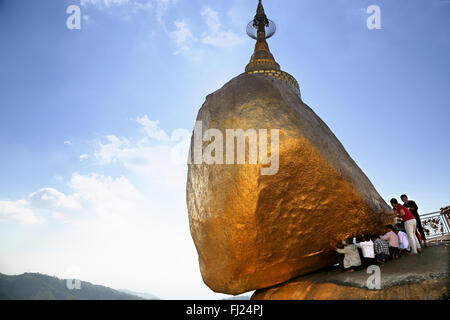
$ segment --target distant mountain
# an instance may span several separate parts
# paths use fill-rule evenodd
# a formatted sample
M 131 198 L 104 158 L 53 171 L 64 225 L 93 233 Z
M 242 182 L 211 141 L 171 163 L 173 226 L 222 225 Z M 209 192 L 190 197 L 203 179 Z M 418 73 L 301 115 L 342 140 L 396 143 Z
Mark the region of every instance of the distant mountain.
M 0 273 L 0 300 L 142 300 L 144 299 L 136 295 L 118 291 L 104 286 L 94 285 L 88 282 L 81 281 L 80 285 L 80 289 L 75 289 L 69 290 L 67 286 L 67 281 L 59 278 L 37 273 L 26 273 L 19 275 L 5 275 Z
M 146 293 L 136 292 L 130 290 L 124 289 L 119 289 L 119 291 L 124 293 L 140 297 L 141 298 L 147 300 L 160 300 L 157 296 L 150 294 Z

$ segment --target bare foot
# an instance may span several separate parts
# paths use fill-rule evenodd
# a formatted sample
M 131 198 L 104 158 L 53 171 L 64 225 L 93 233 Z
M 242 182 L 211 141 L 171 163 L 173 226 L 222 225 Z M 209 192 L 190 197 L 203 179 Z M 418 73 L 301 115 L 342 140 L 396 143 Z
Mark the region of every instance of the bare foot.
M 408 253 L 408 255 L 412 256 L 413 255 L 417 255 L 417 253 Z
M 350 269 L 345 272 L 354 272 L 354 270 L 352 269 Z

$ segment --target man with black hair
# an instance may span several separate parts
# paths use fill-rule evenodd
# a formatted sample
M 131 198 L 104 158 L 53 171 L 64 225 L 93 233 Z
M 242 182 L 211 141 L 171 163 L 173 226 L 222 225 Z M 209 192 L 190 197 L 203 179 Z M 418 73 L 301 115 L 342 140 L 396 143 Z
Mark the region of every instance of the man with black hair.
M 386 262 L 389 258 L 389 246 L 387 242 L 383 240 L 380 239 L 379 236 L 375 234 L 371 236 L 371 240 L 373 241 L 374 245 L 374 250 L 376 259 L 378 263 L 382 264 Z
M 421 252 L 421 247 L 419 242 L 416 236 L 416 221 L 413 215 L 408 208 L 403 206 L 398 203 L 397 199 L 393 198 L 390 202 L 395 212 L 397 213 L 398 217 L 401 217 L 404 223 L 405 229 L 408 236 L 409 243 L 411 247 L 410 255 L 416 255 L 418 251 Z
M 370 238 L 370 235 L 364 235 L 363 240 L 364 241 L 357 242 L 356 245 L 361 251 L 362 255 L 362 266 L 366 268 L 371 265 L 376 265 L 377 263 L 375 258 L 374 245 Z
M 402 196 L 401 194 L 401 200 L 403 201 L 403 205 L 409 209 L 413 215 L 416 220 L 417 228 L 418 232 L 419 232 L 423 242 L 425 246 L 428 246 L 426 240 L 426 238 L 418 211 L 418 207 L 415 201 L 411 200 L 409 200 L 407 195 L 403 194 Z

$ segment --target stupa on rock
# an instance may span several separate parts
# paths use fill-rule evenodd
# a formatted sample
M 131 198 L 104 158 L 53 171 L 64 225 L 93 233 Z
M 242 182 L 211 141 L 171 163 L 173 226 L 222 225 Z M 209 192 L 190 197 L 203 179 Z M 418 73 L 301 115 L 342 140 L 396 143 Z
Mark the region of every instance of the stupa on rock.
M 200 268 L 204 282 L 214 291 L 230 294 L 238 294 L 275 285 L 334 263 L 336 258 L 335 247 L 338 241 L 356 234 L 382 232 L 386 223 L 393 223 L 392 211 L 325 123 L 301 99 L 299 86 L 294 77 L 281 70 L 270 51 L 266 40 L 274 33 L 275 25 L 267 17 L 260 0 L 256 15 L 249 25 L 247 32 L 256 42 L 255 50 L 244 72 L 207 97 L 198 114 L 191 145 L 187 184 L 187 203 L 191 233 L 197 250 Z M 246 151 L 245 162 L 234 161 L 240 157 L 228 159 L 230 146 L 219 147 L 225 140 L 232 143 L 232 152 L 244 146 Z M 268 163 L 262 152 L 261 128 L 272 134 L 267 136 L 272 163 Z M 227 137 L 230 132 L 245 132 L 244 141 Z M 258 150 L 258 160 L 252 164 L 250 150 Z M 268 166 L 272 166 L 272 174 L 262 174 Z M 251 139 L 254 132 L 261 133 L 256 141 Z M 252 141 L 258 143 L 258 148 L 252 149 Z
M 299 85 L 295 78 L 288 73 L 281 70 L 279 65 L 275 60 L 271 52 L 270 52 L 268 44 L 266 40 L 275 34 L 276 30 L 276 26 L 274 22 L 268 19 L 261 1 L 260 0 L 257 8 L 257 12 L 254 19 L 247 25 L 247 34 L 253 39 L 257 40 L 254 52 L 248 65 L 246 66 L 245 71 L 248 74 L 263 74 L 283 81 L 289 84 L 298 94 L 300 97 L 300 90 Z

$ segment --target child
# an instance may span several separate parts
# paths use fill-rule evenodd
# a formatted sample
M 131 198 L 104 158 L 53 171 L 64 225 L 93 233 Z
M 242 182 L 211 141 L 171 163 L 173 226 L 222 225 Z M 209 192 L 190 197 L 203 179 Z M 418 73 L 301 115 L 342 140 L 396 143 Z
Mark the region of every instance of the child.
M 364 235 L 364 241 L 363 241 L 356 243 L 356 245 L 362 252 L 362 266 L 366 268 L 371 265 L 376 265 L 377 263 L 375 258 L 374 245 L 372 241 L 371 240 L 369 235 Z
M 387 225 L 386 227 L 388 232 L 384 235 L 380 236 L 381 240 L 387 241 L 389 245 L 389 251 L 390 259 L 398 259 L 399 251 L 399 240 L 398 236 L 394 231 L 395 228 L 391 225 Z
M 342 248 L 338 248 L 335 250 L 339 253 L 344 254 L 344 258 L 343 261 L 340 261 L 341 267 L 344 271 L 348 272 L 352 272 L 356 270 L 361 266 L 361 262 L 359 254 L 357 248 L 353 243 L 353 239 L 349 237 L 346 241 L 346 245 Z
M 403 230 L 402 232 L 402 226 L 401 224 L 397 224 L 395 229 L 394 232 L 398 235 L 399 241 L 399 248 L 400 252 L 398 253 L 403 254 L 404 252 L 405 251 L 409 251 L 409 243 L 407 235 Z
M 377 236 L 379 235 L 372 235 L 371 238 L 374 244 L 374 250 L 376 259 L 378 263 L 382 264 L 386 262 L 388 260 L 389 256 L 389 247 L 388 243 L 382 240 Z

